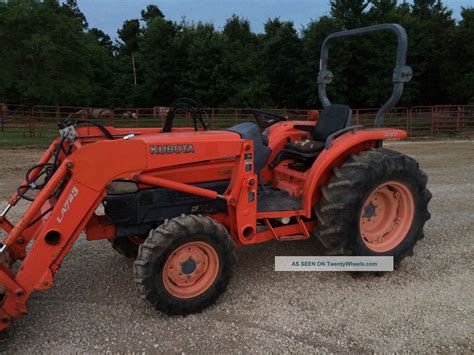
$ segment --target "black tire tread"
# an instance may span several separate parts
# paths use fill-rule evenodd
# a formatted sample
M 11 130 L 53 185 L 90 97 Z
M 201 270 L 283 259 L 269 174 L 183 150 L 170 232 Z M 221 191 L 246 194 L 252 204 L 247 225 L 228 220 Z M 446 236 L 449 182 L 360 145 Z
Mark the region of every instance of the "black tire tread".
M 317 225 L 312 234 L 325 246 L 325 252 L 329 255 L 364 255 L 364 251 L 359 248 L 353 241 L 354 237 L 354 230 L 359 228 L 356 216 L 356 211 L 360 211 L 362 201 L 367 188 L 373 179 L 383 181 L 384 176 L 401 176 L 406 173 L 417 187 L 418 201 L 415 216 L 419 226 L 412 244 L 408 249 L 403 251 L 400 255 L 394 255 L 394 263 L 396 267 L 403 258 L 413 254 L 413 248 L 418 240 L 423 238 L 423 226 L 430 217 L 427 207 L 432 195 L 426 187 L 427 175 L 419 169 L 418 164 L 414 159 L 396 151 L 383 148 L 376 148 L 351 155 L 341 166 L 334 168 L 334 173 L 326 185 L 321 188 L 322 198 L 315 207 L 315 214 L 317 218 Z
M 225 291 L 232 276 L 236 260 L 235 246 L 226 228 L 211 218 L 199 215 L 187 215 L 168 220 L 151 232 L 149 236 L 140 247 L 134 266 L 134 280 L 143 298 L 147 300 L 157 309 L 171 315 L 182 315 L 199 312 L 213 304 L 221 294 Z M 215 243 L 219 243 L 222 248 L 222 255 L 223 263 L 222 272 L 217 282 L 205 293 L 209 293 L 207 297 L 199 296 L 184 302 L 171 296 L 165 297 L 153 286 L 155 274 L 153 267 L 159 257 L 164 257 L 178 243 L 190 235 L 200 235 L 198 234 L 209 236 Z

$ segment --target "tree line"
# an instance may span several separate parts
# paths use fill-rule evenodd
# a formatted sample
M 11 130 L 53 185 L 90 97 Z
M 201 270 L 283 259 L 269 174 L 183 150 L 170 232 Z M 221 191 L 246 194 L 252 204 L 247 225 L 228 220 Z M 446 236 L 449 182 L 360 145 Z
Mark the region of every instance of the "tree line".
M 301 29 L 296 29 L 293 22 L 275 18 L 266 20 L 263 33 L 254 33 L 248 20 L 235 15 L 228 19 L 223 29 L 216 29 L 213 24 L 202 22 L 195 23 L 170 21 L 156 5 L 150 5 L 141 12 L 141 18 L 126 20 L 118 31 L 118 38 L 114 41 L 100 29 L 92 28 L 74 0 L 61 3 L 56 0 L 12 0 L 0 5 L 0 102 L 15 103 L 110 107 L 129 107 L 168 106 L 176 97 L 187 96 L 208 107 L 277 107 L 298 108 L 319 107 L 316 79 L 319 68 L 320 47 L 325 37 L 332 32 L 387 22 L 399 23 L 407 29 L 409 40 L 409 63 L 414 71 L 414 77 L 407 86 L 400 105 L 468 104 L 474 102 L 474 7 L 462 8 L 460 20 L 456 22 L 451 11 L 439 0 L 414 0 L 411 4 L 394 0 L 330 0 L 330 14 L 312 21 Z M 330 53 L 330 64 L 336 80 L 329 88 L 329 97 L 336 103 L 347 103 L 354 107 L 376 107 L 387 99 L 391 91 L 391 78 L 395 57 L 396 41 L 393 34 L 382 33 L 359 39 L 335 42 Z

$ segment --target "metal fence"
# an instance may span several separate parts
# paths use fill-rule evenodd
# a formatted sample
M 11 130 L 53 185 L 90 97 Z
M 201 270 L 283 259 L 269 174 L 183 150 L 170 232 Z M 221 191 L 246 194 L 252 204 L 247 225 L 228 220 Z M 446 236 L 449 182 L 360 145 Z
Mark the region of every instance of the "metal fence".
M 0 137 L 25 138 L 51 138 L 57 136 L 57 123 L 62 119 L 93 119 L 105 124 L 117 127 L 162 127 L 168 111 L 168 107 L 138 108 L 123 108 L 115 109 L 103 108 L 51 106 L 32 106 L 0 104 Z M 420 106 L 409 108 L 394 108 L 385 118 L 385 126 L 404 129 L 408 132 L 408 137 L 413 138 L 455 135 L 474 132 L 474 106 Z M 206 115 L 205 120 L 215 129 L 227 127 L 240 122 L 250 121 L 254 118 L 245 109 L 235 108 L 205 108 Z M 374 119 L 377 109 L 353 109 L 353 123 L 370 127 L 374 126 Z M 293 120 L 306 120 L 310 110 L 292 109 L 270 109 L 269 111 L 282 114 Z M 193 122 L 189 114 L 176 117 L 175 126 L 191 126 Z

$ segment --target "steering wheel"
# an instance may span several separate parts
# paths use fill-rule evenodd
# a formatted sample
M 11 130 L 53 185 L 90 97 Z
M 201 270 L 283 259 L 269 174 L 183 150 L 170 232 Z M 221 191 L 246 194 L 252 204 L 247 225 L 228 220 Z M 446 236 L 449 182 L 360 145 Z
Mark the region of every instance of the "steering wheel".
M 258 126 L 263 130 L 279 122 L 283 121 L 287 121 L 287 117 L 279 115 L 274 113 L 256 109 L 246 109 L 247 112 L 253 114 Z
M 206 124 L 203 119 L 203 113 L 206 114 L 205 112 L 200 109 L 194 100 L 187 98 L 180 98 L 173 102 L 168 112 L 162 132 L 164 133 L 171 132 L 176 114 L 183 114 L 190 113 L 193 120 L 194 126 L 194 130 L 198 132 L 198 121 L 204 130 L 208 130 L 208 126 Z

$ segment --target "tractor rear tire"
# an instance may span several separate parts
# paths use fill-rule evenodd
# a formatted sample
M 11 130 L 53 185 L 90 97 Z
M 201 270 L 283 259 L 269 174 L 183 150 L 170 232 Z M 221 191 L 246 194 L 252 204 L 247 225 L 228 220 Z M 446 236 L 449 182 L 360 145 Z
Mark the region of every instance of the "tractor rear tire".
M 398 267 L 403 258 L 413 255 L 413 249 L 418 240 L 424 237 L 423 230 L 424 224 L 430 217 L 427 207 L 432 195 L 426 187 L 427 177 L 419 168 L 415 160 L 398 152 L 382 148 L 378 148 L 352 155 L 339 167 L 334 168 L 334 174 L 321 190 L 322 196 L 315 208 L 317 226 L 314 230 L 314 236 L 324 245 L 326 255 L 377 256 L 394 256 L 394 268 Z
M 235 246 L 226 228 L 211 218 L 198 215 L 189 215 L 171 219 L 154 230 L 139 248 L 139 253 L 134 265 L 134 273 L 135 281 L 141 294 L 157 309 L 169 315 L 183 315 L 199 312 L 213 304 L 221 294 L 225 291 L 232 276 L 236 260 Z

